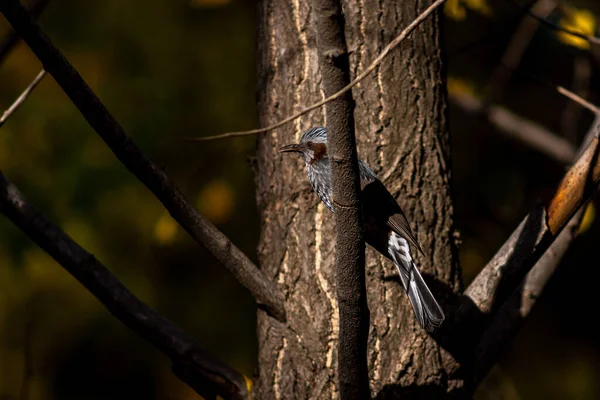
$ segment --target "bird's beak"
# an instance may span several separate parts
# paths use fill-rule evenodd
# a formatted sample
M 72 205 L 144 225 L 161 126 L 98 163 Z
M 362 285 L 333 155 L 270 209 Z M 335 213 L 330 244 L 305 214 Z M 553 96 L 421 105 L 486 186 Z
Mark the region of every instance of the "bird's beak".
M 280 153 L 289 152 L 301 152 L 301 146 L 298 144 L 291 144 L 281 147 L 279 150 Z

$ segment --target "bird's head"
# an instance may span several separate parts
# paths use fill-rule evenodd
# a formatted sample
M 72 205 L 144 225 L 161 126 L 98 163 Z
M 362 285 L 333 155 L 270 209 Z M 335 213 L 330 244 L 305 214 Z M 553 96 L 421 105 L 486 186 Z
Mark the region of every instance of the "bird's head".
M 279 152 L 296 152 L 302 155 L 307 165 L 311 165 L 328 157 L 327 144 L 327 130 L 323 127 L 315 127 L 306 131 L 298 144 L 292 144 L 284 146 L 279 149 Z

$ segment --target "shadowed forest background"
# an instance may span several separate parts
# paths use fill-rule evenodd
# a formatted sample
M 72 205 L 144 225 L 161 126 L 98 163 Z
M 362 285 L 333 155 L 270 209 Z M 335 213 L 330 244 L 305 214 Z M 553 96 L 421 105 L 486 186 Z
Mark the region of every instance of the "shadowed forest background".
M 57 0 L 50 3 L 38 21 L 144 152 L 165 169 L 195 206 L 254 261 L 259 229 L 251 164 L 256 139 L 248 138 L 189 144 L 180 139 L 256 127 L 255 2 L 240 0 L 107 0 L 100 2 Z M 189 332 L 196 340 L 230 366 L 251 377 L 256 363 L 256 310 L 253 298 L 173 221 L 157 200 L 121 165 L 93 131 L 49 75 L 0 131 L 0 168 L 38 208 L 115 273 L 141 299 Z M 0 217 L 0 399 L 108 399 L 121 398 L 192 399 L 198 396 L 171 373 L 169 360 L 117 321 L 81 285 L 5 219 Z M 600 273 L 595 255 L 600 231 L 593 205 L 587 211 L 582 230 L 517 338 L 476 394 L 480 399 L 600 398 L 600 330 L 596 325 Z M 460 257 L 466 284 L 475 276 L 537 201 L 547 200 L 564 172 L 562 164 L 516 141 L 450 102 L 455 207 L 462 240 Z M 516 114 L 535 121 L 577 145 L 593 120 L 590 113 L 578 109 L 540 80 L 573 88 L 576 66 L 587 65 L 589 101 L 600 104 L 600 50 L 541 25 L 518 69 L 538 78 L 514 74 L 499 102 Z M 509 0 L 450 0 L 446 6 L 446 38 L 449 93 L 466 93 L 483 98 L 493 72 L 524 11 Z M 0 66 L 0 110 L 6 109 L 39 72 L 42 66 L 24 44 L 20 43 Z M 568 17 L 556 10 L 548 19 L 595 35 L 600 9 L 596 0 L 576 0 Z M 7 22 L 0 18 L 0 38 L 10 32 Z

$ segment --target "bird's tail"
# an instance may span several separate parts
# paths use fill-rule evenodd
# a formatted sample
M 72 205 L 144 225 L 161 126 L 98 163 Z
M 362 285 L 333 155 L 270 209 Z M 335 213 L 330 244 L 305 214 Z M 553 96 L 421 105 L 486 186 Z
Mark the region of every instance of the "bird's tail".
M 420 325 L 429 331 L 432 331 L 441 325 L 445 318 L 444 313 L 423 279 L 412 258 L 409 245 L 405 239 L 393 232 L 390 237 L 389 248 L 389 252 L 392 259 L 398 270 L 401 280 Z

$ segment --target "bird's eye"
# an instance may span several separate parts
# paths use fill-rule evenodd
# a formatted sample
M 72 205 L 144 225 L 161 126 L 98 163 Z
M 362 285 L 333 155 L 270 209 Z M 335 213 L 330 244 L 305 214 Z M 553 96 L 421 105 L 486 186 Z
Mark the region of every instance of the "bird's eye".
M 313 143 L 310 141 L 309 141 L 306 143 L 307 147 L 312 147 Z

